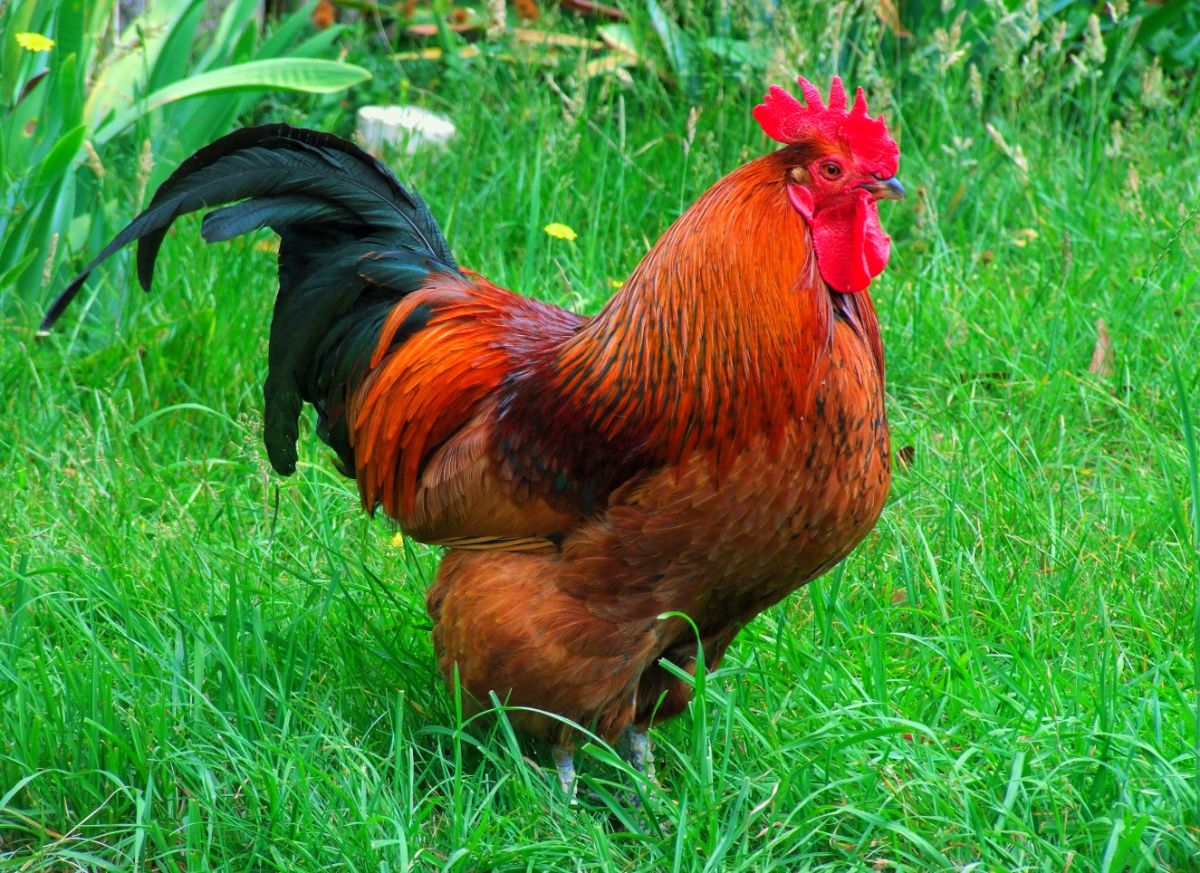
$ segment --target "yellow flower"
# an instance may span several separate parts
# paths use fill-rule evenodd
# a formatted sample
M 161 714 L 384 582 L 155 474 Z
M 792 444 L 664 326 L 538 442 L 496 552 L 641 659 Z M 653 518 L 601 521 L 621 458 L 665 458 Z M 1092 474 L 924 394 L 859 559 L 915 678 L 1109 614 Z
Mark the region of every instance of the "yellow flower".
M 608 281 L 610 286 L 615 289 L 619 289 L 623 286 L 624 282 L 620 280 L 610 278 Z
M 391 540 L 391 545 L 395 548 L 402 548 L 404 543 L 404 536 L 400 531 L 394 534 Z
M 545 233 L 553 238 L 571 241 L 575 240 L 577 236 L 576 232 L 571 228 L 564 224 L 555 222 L 546 225 L 544 229 Z
M 15 38 L 19 46 L 31 52 L 48 52 L 55 44 L 55 40 L 38 33 L 28 32 L 15 33 Z

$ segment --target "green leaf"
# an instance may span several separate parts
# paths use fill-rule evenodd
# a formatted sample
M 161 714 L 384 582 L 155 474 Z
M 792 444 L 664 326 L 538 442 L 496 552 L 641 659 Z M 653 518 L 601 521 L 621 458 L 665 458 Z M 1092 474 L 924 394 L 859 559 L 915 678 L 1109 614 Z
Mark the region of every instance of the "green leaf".
M 204 73 L 169 85 L 154 92 L 135 105 L 123 109 L 97 132 L 93 142 L 99 145 L 107 142 L 144 115 L 172 102 L 207 94 L 236 91 L 275 90 L 322 94 L 337 92 L 370 79 L 372 75 L 362 67 L 320 59 L 277 58 L 240 64 Z
M 294 51 L 288 52 L 288 47 L 295 45 L 303 30 L 309 25 L 311 12 L 316 7 L 316 0 L 311 0 L 297 10 L 277 23 L 269 34 L 264 39 L 259 49 L 259 57 L 274 57 L 286 52 L 294 56 Z
M 85 28 L 85 4 L 77 0 L 73 2 L 64 2 L 57 5 L 57 14 L 54 27 L 54 37 L 56 41 L 56 50 L 61 56 L 82 54 Z
M 710 53 L 735 66 L 762 71 L 766 70 L 768 62 L 767 56 L 746 40 L 718 37 L 709 37 L 703 41 L 702 45 Z
M 257 30 L 256 20 L 257 0 L 234 0 L 225 9 L 208 49 L 194 68 L 204 70 L 215 65 L 236 61 L 236 47 L 247 29 Z
M 671 64 L 678 83 L 685 91 L 689 100 L 694 102 L 698 99 L 700 84 L 696 63 L 696 46 L 691 37 L 680 28 L 678 24 L 666 14 L 656 0 L 647 0 L 647 10 L 654 28 L 658 34 Z
M 205 10 L 205 0 L 195 0 L 192 4 L 180 17 L 170 31 L 147 82 L 147 87 L 153 91 L 188 76 L 192 48 L 197 30 Z
M 13 285 L 21 274 L 25 272 L 38 256 L 39 252 L 35 249 L 26 249 L 13 266 L 0 275 L 0 289 L 6 289 Z
M 0 85 L 3 89 L 2 103 L 7 104 L 16 97 L 19 90 L 18 79 L 22 62 L 27 55 L 17 45 L 11 34 L 29 30 L 36 4 L 35 0 L 17 0 L 15 6 L 8 10 L 3 32 L 0 36 Z
M 243 29 L 230 49 L 229 57 L 225 61 L 226 65 L 232 65 L 246 62 L 257 59 L 262 60 L 266 58 L 256 58 L 256 48 L 258 44 L 258 34 L 256 26 L 252 24 Z
M 85 86 L 79 74 L 80 67 L 78 54 L 71 54 L 61 59 L 51 73 L 51 79 L 55 87 L 55 113 L 64 125 L 81 122 L 83 93 Z
M 88 128 L 83 124 L 79 124 L 61 137 L 51 149 L 38 167 L 34 177 L 35 184 L 40 186 L 52 183 L 63 175 L 82 146 Z

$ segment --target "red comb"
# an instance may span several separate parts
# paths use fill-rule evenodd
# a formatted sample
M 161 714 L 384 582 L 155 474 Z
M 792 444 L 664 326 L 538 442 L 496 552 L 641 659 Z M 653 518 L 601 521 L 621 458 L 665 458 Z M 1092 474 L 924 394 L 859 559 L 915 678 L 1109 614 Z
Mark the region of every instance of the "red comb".
M 847 112 L 847 96 L 841 77 L 832 78 L 828 105 L 824 104 L 818 88 L 802 76 L 797 78 L 807 105 L 803 105 L 785 89 L 773 85 L 760 105 L 753 110 L 753 115 L 767 135 L 776 141 L 786 144 L 816 140 L 839 141 L 845 143 L 867 169 L 887 178 L 896 174 L 900 150 L 888 132 L 882 115 L 874 119 L 869 116 L 862 87 L 857 88 L 853 107 Z

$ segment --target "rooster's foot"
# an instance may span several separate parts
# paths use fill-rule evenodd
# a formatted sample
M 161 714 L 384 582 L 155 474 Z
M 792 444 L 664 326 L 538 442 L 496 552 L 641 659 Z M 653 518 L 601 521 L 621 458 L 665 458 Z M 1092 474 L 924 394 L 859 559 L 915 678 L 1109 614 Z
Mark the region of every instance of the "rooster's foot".
M 564 794 L 573 801 L 575 796 L 576 782 L 576 777 L 573 759 L 573 749 L 569 746 L 557 745 L 553 747 L 552 752 L 557 771 L 559 785 Z
M 654 771 L 653 755 L 648 733 L 640 730 L 631 724 L 623 732 L 619 738 L 615 748 L 619 756 L 633 769 L 643 776 L 652 784 L 657 784 Z

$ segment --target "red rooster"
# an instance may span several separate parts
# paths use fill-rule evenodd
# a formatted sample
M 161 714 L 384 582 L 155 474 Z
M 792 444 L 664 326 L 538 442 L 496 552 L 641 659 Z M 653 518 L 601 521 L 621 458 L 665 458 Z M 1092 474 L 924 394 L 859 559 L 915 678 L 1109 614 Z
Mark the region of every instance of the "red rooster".
M 295 470 L 298 417 L 305 401 L 316 407 L 319 434 L 356 481 L 366 510 L 382 507 L 409 536 L 448 548 L 427 601 L 440 668 L 480 702 L 493 692 L 510 705 L 545 711 L 597 730 L 639 768 L 647 766 L 649 723 L 681 713 L 691 693 L 660 661 L 694 668 L 698 638 L 676 611 L 694 619 L 709 666 L 717 664 L 737 632 L 758 613 L 842 560 L 875 524 L 890 484 L 881 336 L 867 288 L 887 263 L 890 241 L 879 225 L 876 200 L 904 196 L 896 175 L 899 151 L 881 118 L 871 119 L 860 88 L 850 109 L 841 80 L 834 78 L 827 107 L 815 86 L 800 78 L 806 106 L 775 86 L 753 113 L 767 134 L 785 145 L 722 178 L 674 223 L 600 313 L 590 319 L 510 292 L 457 265 L 425 203 L 358 147 L 327 134 L 275 125 L 238 130 L 194 154 L 158 190 L 152 202 L 54 302 L 43 327 L 53 324 L 98 262 L 137 239 L 139 280 L 148 290 L 158 249 L 176 216 L 210 206 L 235 203 L 205 215 L 201 234 L 211 243 L 268 225 L 282 238 L 265 389 L 265 443 L 275 469 L 285 475 Z M 519 728 L 552 741 L 564 786 L 570 784 L 572 731 L 559 719 L 520 709 L 512 717 Z

